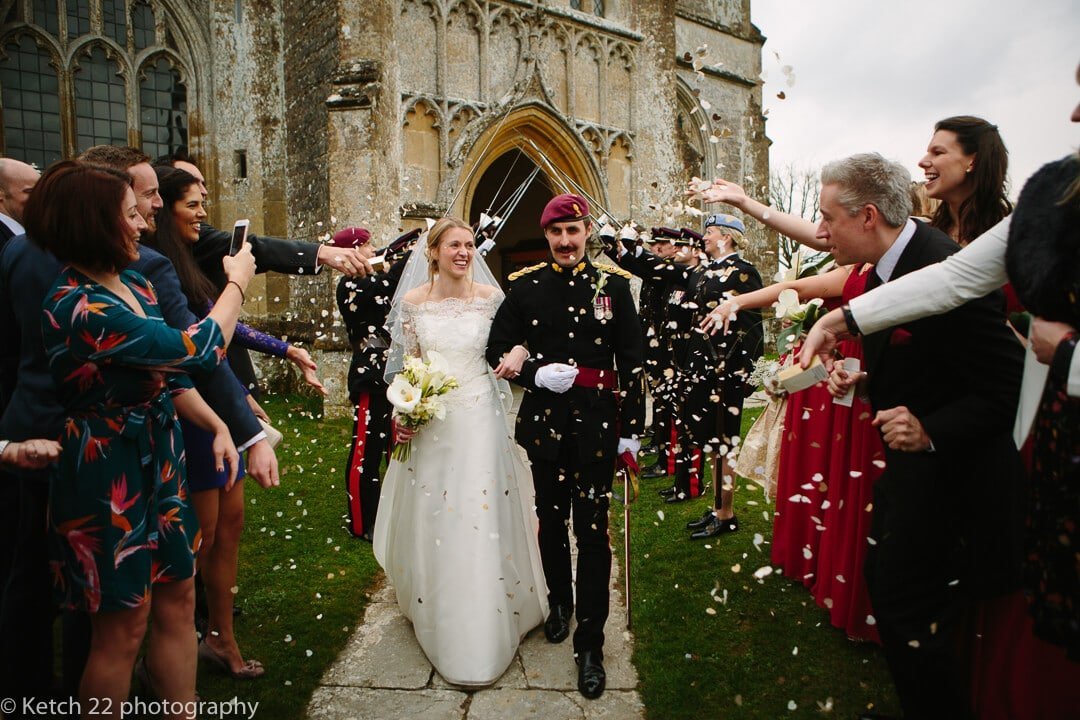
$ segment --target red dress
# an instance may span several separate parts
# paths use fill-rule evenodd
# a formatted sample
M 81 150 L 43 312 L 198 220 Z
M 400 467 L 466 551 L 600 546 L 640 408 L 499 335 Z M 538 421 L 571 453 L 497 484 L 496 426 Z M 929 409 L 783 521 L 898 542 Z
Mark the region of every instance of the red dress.
M 823 505 L 827 496 L 828 483 L 826 477 L 829 470 L 834 408 L 832 397 L 823 383 L 789 395 L 785 417 L 777 478 L 774 523 L 771 550 L 771 563 L 782 570 L 784 575 L 811 587 L 816 579 L 819 549 L 823 528 Z
M 835 405 L 832 414 L 832 430 L 828 456 L 826 503 L 823 512 L 816 578 L 812 591 L 818 605 L 828 610 L 833 625 L 844 630 L 849 637 L 878 642 L 878 635 L 871 618 L 872 612 L 863 570 L 871 519 L 873 486 L 885 467 L 883 447 L 879 431 L 871 425 L 873 414 L 869 402 L 856 396 L 851 408 Z M 865 265 L 851 272 L 841 295 L 845 303 L 863 292 L 872 266 Z M 857 340 L 845 340 L 838 349 L 846 357 L 863 359 L 862 344 Z

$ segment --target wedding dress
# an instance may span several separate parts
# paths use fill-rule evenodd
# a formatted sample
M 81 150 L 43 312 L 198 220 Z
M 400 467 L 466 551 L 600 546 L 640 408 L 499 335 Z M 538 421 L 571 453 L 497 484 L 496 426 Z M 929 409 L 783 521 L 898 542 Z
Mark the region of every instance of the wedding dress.
M 384 480 L 373 540 L 374 554 L 392 583 L 402 612 L 411 620 L 420 646 L 445 680 L 458 685 L 487 685 L 496 681 L 509 666 L 524 635 L 542 622 L 547 613 L 546 590 L 539 554 L 531 475 L 514 443 L 503 406 L 484 356 L 490 324 L 504 295 L 497 293 L 488 298 L 451 299 L 414 305 L 403 301 L 401 308 L 410 353 L 424 355 L 432 349 L 443 355 L 460 386 L 443 396 L 447 414 L 421 428 L 413 440 L 409 459 L 391 462 Z

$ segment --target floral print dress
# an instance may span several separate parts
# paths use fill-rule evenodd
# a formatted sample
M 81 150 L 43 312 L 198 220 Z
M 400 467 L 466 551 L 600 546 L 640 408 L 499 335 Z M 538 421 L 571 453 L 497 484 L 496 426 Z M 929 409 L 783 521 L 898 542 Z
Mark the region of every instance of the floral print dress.
M 188 497 L 183 439 L 171 395 L 194 387 L 184 371 L 208 370 L 224 358 L 224 339 L 215 321 L 209 318 L 181 332 L 163 321 L 151 284 L 137 272 L 123 271 L 120 279 L 130 289 L 147 317 L 138 316 L 121 298 L 69 266 L 63 269 L 43 302 L 43 338 L 60 400 L 68 414 L 61 440 L 62 454 L 50 477 L 50 522 L 52 578 L 60 606 L 92 612 L 111 611 L 136 607 L 148 601 L 153 583 L 183 580 L 192 576 L 200 538 L 198 523 Z

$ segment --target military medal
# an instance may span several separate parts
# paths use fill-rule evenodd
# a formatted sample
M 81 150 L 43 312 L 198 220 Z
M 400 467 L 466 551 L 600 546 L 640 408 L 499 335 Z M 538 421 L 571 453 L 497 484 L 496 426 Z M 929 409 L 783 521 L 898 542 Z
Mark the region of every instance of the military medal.
M 594 304 L 594 316 L 596 320 L 609 320 L 613 319 L 612 305 L 610 296 L 603 295 L 595 297 Z

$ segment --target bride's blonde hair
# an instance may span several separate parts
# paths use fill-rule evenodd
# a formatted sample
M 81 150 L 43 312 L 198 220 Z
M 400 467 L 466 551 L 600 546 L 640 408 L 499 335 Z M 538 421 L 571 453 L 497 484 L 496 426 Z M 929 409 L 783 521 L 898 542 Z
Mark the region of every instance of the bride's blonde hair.
M 433 281 L 438 269 L 438 249 L 444 234 L 449 230 L 457 228 L 467 230 L 472 236 L 473 232 L 471 226 L 457 218 L 448 216 L 437 220 L 428 233 L 426 248 L 426 256 L 428 260 L 428 273 L 429 281 Z

